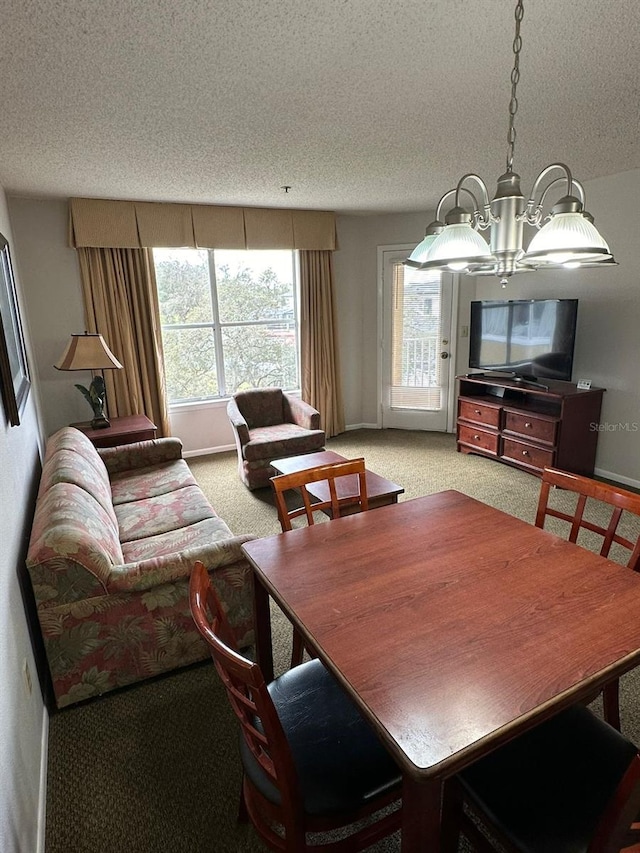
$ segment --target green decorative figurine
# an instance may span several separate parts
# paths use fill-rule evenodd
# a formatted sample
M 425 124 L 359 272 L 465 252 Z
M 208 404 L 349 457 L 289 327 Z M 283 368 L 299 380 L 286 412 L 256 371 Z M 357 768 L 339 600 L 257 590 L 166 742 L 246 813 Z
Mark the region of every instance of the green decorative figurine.
M 92 428 L 105 428 L 109 426 L 109 422 L 104 413 L 104 407 L 106 396 L 105 382 L 102 376 L 98 375 L 93 378 L 88 389 L 80 384 L 74 386 L 79 389 L 92 408 L 94 417 L 91 423 Z

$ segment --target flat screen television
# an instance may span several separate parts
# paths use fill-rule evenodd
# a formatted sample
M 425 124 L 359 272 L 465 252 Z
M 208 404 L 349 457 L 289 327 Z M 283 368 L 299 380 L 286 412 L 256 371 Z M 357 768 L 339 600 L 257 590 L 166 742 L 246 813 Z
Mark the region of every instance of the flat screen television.
M 544 378 L 571 381 L 576 328 L 578 299 L 535 299 L 534 300 L 478 301 L 471 302 L 469 364 L 471 368 L 512 374 L 516 377 L 533 381 Z

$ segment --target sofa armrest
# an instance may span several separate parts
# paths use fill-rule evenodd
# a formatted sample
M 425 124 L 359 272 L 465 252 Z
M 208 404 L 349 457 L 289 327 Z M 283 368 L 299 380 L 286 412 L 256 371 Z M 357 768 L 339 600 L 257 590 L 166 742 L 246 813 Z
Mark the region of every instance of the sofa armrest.
M 230 398 L 227 407 L 227 413 L 232 426 L 236 434 L 241 447 L 248 443 L 250 439 L 248 425 L 245 419 L 241 413 L 234 398 Z
M 198 560 L 202 561 L 208 570 L 237 565 L 243 574 L 248 562 L 241 549 L 243 543 L 258 538 L 248 534 L 185 549 L 179 552 L 113 568 L 107 586 L 109 593 L 141 591 L 151 589 L 162 584 L 173 582 L 190 577 L 194 563 Z
M 182 458 L 182 441 L 175 437 L 162 438 L 136 442 L 131 444 L 108 448 L 99 448 L 98 452 L 104 463 L 109 474 L 146 467 Z
M 320 430 L 320 415 L 318 411 L 300 398 L 285 392 L 283 395 L 283 413 L 286 421 L 296 424 L 301 427 L 311 430 Z

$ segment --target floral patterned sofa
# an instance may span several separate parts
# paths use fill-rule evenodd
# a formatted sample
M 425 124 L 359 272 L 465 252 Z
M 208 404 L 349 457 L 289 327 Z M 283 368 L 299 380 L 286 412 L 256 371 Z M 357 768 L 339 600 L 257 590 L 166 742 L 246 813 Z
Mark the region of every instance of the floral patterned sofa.
M 188 579 L 195 560 L 203 560 L 226 607 L 239 647 L 253 643 L 252 574 L 240 548 L 252 535 L 234 535 L 205 498 L 182 457 L 182 443 L 174 437 L 97 450 L 81 431 L 67 426 L 51 437 L 47 445 L 27 559 L 58 708 L 208 657 L 208 651 L 191 618 L 188 602 Z

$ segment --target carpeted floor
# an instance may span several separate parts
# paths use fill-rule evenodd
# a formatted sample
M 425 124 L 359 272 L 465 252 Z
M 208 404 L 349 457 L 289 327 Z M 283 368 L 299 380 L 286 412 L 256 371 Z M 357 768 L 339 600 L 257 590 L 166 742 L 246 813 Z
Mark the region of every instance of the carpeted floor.
M 54 714 L 50 720 L 46 840 L 45 853 L 157 853 L 259 853 L 265 849 L 249 826 L 235 823 L 240 777 L 235 722 L 212 667 L 206 663 Z M 436 433 L 361 430 L 330 440 L 327 447 L 348 457 L 364 456 L 369 468 L 405 487 L 404 500 L 452 487 L 532 523 L 539 489 L 538 478 L 483 458 L 455 453 L 455 436 Z M 280 531 L 268 489 L 250 493 L 237 478 L 235 452 L 190 459 L 190 468 L 214 506 L 235 533 L 250 532 L 263 537 Z M 639 676 L 633 672 L 622 680 L 623 729 L 636 743 L 640 743 Z M 283 671 L 290 648 L 290 630 L 284 617 L 274 608 L 274 650 L 277 671 Z M 395 853 L 400 849 L 397 835 L 370 849 L 376 853 Z

